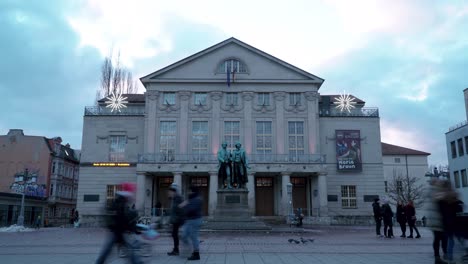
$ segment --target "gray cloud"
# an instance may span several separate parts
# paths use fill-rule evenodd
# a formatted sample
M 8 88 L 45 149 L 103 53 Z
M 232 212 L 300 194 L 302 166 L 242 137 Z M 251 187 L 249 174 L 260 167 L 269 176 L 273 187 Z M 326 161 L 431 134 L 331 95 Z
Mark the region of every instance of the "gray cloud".
M 70 142 L 73 147 L 80 148 L 81 144 L 83 107 L 93 103 L 96 86 L 99 82 L 99 70 L 101 58 L 96 50 L 89 48 L 78 48 L 79 38 L 68 25 L 64 15 L 73 12 L 73 7 L 80 2 L 68 2 L 60 1 L 53 4 L 43 1 L 0 1 L 0 22 L 2 26 L 1 33 L 4 41 L 0 42 L 0 70 L 2 77 L 0 81 L 0 91 L 4 100 L 0 107 L 3 114 L 0 119 L 0 133 L 5 134 L 9 128 L 23 128 L 26 134 L 42 135 L 50 137 L 61 136 L 65 142 Z

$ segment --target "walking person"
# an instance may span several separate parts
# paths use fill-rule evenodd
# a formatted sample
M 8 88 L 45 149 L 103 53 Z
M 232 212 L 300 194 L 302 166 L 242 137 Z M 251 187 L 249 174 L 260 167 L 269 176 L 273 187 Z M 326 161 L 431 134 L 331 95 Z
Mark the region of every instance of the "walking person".
M 439 209 L 441 213 L 442 217 L 442 222 L 444 230 L 447 240 L 447 252 L 446 259 L 449 263 L 453 263 L 453 252 L 455 240 L 454 239 L 457 234 L 457 213 L 463 212 L 463 208 L 460 203 L 457 192 L 453 190 L 450 182 L 445 180 L 442 184 L 443 199 L 439 203 Z
M 406 224 L 407 220 L 405 212 L 405 208 L 401 200 L 399 201 L 398 201 L 396 213 L 397 222 L 399 223 L 401 229 L 402 235 L 399 237 L 406 238 Z
M 80 224 L 79 219 L 79 214 L 78 210 L 75 210 L 74 212 L 73 219 L 73 223 L 75 228 L 79 227 Z
M 379 201 L 380 201 L 379 198 L 375 198 L 373 205 L 372 203 L 374 219 L 376 224 L 376 234 L 378 237 L 382 237 L 381 233 L 382 217 L 382 210 Z
M 389 202 L 388 200 L 384 200 L 384 204 L 382 206 L 382 212 L 384 224 L 384 236 L 387 238 L 392 238 L 394 237 L 393 232 L 393 217 L 394 215 L 392 210 L 389 204 Z
M 170 222 L 172 225 L 172 230 L 171 234 L 173 239 L 173 247 L 172 251 L 167 253 L 170 256 L 175 256 L 179 255 L 179 231 L 180 227 L 184 224 L 184 209 L 178 206 L 184 201 L 180 193 L 180 189 L 177 185 L 173 183 L 169 188 L 168 193 L 169 198 L 171 201 L 170 218 Z
M 189 194 L 189 199 L 181 203 L 178 207 L 184 208 L 186 219 L 182 238 L 184 242 L 184 244 L 188 244 L 188 239 L 190 239 L 192 243 L 193 251 L 192 255 L 187 260 L 200 260 L 199 245 L 199 233 L 200 227 L 202 223 L 202 200 L 200 196 L 198 188 L 194 186 L 191 186 Z
M 126 240 L 125 235 L 126 231 L 135 232 L 138 214 L 130 208 L 130 205 L 133 201 L 135 197 L 136 187 L 133 183 L 124 183 L 122 186 L 122 191 L 118 191 L 111 209 L 114 215 L 109 218 L 108 226 L 110 230 L 110 235 L 101 252 L 95 264 L 103 264 L 111 252 L 114 245 L 125 246 L 129 249 L 131 263 L 136 264 L 143 263 L 135 252 L 132 245 Z
M 41 217 L 39 214 L 38 216 L 35 223 L 35 228 L 38 229 L 40 228 L 41 222 Z
M 416 226 L 416 210 L 414 204 L 412 200 L 410 200 L 405 208 L 406 220 L 407 218 L 408 225 L 410 229 L 410 235 L 406 238 L 413 238 L 413 230 L 416 231 L 417 236 L 415 237 L 417 238 L 421 238 L 419 231 Z
M 440 202 L 443 198 L 443 194 L 442 185 L 441 181 L 437 179 L 432 179 L 430 186 L 430 190 L 428 194 L 430 201 L 428 208 L 427 226 L 433 231 L 433 248 L 435 261 L 434 264 L 448 264 L 440 256 L 440 247 L 442 244 L 442 250 L 444 254 L 444 258 L 447 254 L 447 238 L 444 232 L 442 216 L 440 210 Z

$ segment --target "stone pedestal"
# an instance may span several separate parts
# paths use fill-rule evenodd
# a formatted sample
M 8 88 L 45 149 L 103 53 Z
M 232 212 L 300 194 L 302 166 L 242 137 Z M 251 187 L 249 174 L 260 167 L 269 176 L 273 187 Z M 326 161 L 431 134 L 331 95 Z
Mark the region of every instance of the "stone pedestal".
M 249 190 L 245 189 L 221 189 L 217 191 L 217 205 L 212 218 L 202 227 L 209 230 L 231 230 L 235 231 L 248 230 L 271 230 L 271 228 L 253 217 L 252 212 L 249 208 Z

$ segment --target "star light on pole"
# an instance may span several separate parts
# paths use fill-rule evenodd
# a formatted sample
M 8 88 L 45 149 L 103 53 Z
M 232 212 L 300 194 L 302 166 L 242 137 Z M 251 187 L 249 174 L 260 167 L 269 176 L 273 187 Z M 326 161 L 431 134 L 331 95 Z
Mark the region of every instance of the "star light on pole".
M 126 101 L 127 97 L 123 97 L 122 94 L 115 95 L 113 92 L 105 99 L 109 99 L 108 100 L 104 102 L 107 104 L 106 108 L 111 108 L 111 112 L 113 112 L 114 110 L 118 110 L 116 111 L 121 112 L 120 109 L 128 107 L 124 104 L 128 103 L 128 101 Z
M 345 110 L 347 110 L 349 114 L 350 113 L 352 108 L 356 108 L 355 107 L 354 105 L 357 103 L 353 101 L 357 98 L 355 98 L 351 96 L 344 91 L 338 98 L 334 98 L 335 101 L 337 101 L 332 103 L 336 105 L 336 108 L 340 109 L 341 113 L 342 112 Z

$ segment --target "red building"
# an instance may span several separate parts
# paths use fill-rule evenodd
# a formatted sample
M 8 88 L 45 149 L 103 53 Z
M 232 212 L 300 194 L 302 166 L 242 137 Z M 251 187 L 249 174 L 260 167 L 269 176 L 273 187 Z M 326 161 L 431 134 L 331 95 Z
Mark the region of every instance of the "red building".
M 69 145 L 63 145 L 60 137 L 50 139 L 45 137 L 24 135 L 22 129 L 11 129 L 7 135 L 0 136 L 0 226 L 6 226 L 16 223 L 20 213 L 23 185 L 14 181 L 23 176 L 27 170 L 28 176 L 32 176 L 37 180 L 27 185 L 25 195 L 25 225 L 30 225 L 40 216 L 44 224 L 53 225 L 67 224 L 76 205 L 76 195 L 78 178 L 79 158 L 79 151 L 71 149 Z

